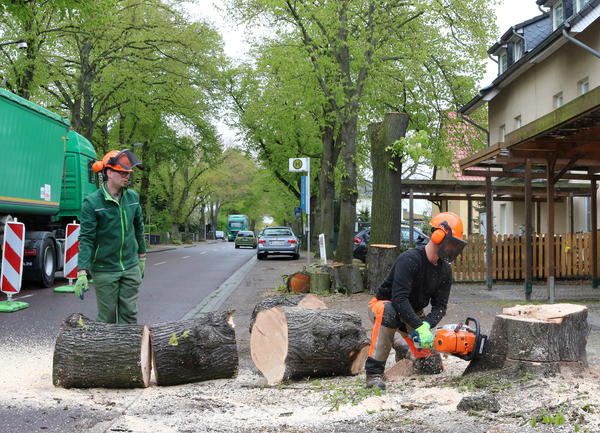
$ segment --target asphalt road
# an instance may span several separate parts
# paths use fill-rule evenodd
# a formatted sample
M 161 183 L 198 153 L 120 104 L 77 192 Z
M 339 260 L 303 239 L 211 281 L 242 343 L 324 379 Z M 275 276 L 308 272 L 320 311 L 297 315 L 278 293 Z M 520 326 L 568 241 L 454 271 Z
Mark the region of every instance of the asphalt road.
M 256 250 L 249 248 L 235 249 L 233 243 L 220 241 L 215 243 L 205 243 L 154 252 L 148 254 L 145 276 L 141 287 L 138 305 L 139 316 L 138 323 L 150 324 L 167 321 L 179 320 L 212 293 L 239 268 L 255 255 Z M 16 312 L 0 314 L 0 344 L 7 342 L 17 342 L 21 340 L 46 342 L 50 339 L 54 339 L 62 319 L 72 313 L 80 313 L 95 319 L 97 312 L 93 283 L 82 302 L 75 294 L 56 293 L 50 288 L 23 287 L 21 291 L 13 300 L 19 300 L 29 303 L 30 307 Z M 59 277 L 55 285 L 65 285 L 68 281 Z M 6 300 L 5 294 L 0 294 L 0 300 Z

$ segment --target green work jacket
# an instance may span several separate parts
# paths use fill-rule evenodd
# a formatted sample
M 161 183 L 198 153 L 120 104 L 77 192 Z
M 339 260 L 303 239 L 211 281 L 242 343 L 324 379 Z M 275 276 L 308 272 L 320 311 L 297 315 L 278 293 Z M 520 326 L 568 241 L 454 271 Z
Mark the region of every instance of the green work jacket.
M 120 201 L 115 200 L 108 192 L 104 184 L 99 189 L 85 198 L 81 209 L 79 244 L 78 270 L 105 271 L 109 272 L 126 270 L 138 264 L 138 255 L 146 252 L 143 218 L 138 193 L 123 187 Z

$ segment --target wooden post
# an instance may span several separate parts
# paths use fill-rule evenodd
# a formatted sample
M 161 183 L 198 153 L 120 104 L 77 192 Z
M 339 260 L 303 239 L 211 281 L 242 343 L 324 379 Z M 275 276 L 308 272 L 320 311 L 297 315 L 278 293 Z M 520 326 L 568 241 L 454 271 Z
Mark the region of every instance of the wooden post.
M 547 282 L 548 292 L 548 303 L 553 304 L 554 302 L 554 296 L 555 258 L 554 224 L 554 173 L 555 159 L 548 159 L 547 166 L 547 218 L 548 248 L 546 252 L 547 258 L 547 272 L 548 278 Z
M 526 211 L 525 238 L 525 250 L 526 259 L 525 282 L 525 289 L 526 299 L 530 301 L 532 290 L 533 264 L 532 237 L 532 210 L 531 206 L 532 198 L 531 175 L 531 161 L 528 157 L 526 160 L 525 173 L 525 207 Z
M 569 219 L 569 233 L 572 234 L 574 233 L 574 216 L 573 211 L 574 213 L 574 208 L 573 193 L 569 193 L 568 199 Z
M 541 234 L 541 201 L 537 201 L 536 204 L 536 232 L 537 234 Z
M 468 210 L 467 235 L 470 235 L 469 236 L 473 234 L 473 210 L 472 201 L 469 195 L 467 195 L 468 199 Z
M 593 177 L 593 170 L 590 171 L 592 175 L 591 182 L 591 194 L 590 198 L 591 204 L 591 225 L 592 237 L 591 235 L 592 243 L 592 287 L 597 288 L 599 284 L 598 275 L 598 265 L 597 261 L 598 257 L 597 252 L 597 193 L 596 188 L 597 188 L 595 175 Z
M 493 205 L 492 196 L 492 190 L 491 177 L 487 176 L 486 179 L 486 277 L 488 290 L 492 288 L 492 244 L 493 228 L 492 209 Z

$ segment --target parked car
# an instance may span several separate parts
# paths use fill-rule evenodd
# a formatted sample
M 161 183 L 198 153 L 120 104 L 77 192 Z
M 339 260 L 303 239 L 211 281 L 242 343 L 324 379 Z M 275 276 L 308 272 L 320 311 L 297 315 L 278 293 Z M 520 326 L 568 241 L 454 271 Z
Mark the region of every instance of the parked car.
M 363 261 L 366 261 L 367 248 L 370 241 L 370 226 L 357 233 L 354 239 L 353 257 Z M 419 229 L 413 226 L 413 237 L 416 246 L 422 245 L 426 245 L 430 238 Z M 409 248 L 410 238 L 410 227 L 402 225 L 401 228 L 401 246 L 405 249 Z
M 268 227 L 262 230 L 262 235 L 258 237 L 257 259 L 261 260 L 266 258 L 270 255 L 290 255 L 295 259 L 299 259 L 299 244 L 298 239 L 290 227 Z
M 215 239 L 225 239 L 225 236 L 224 231 L 217 231 L 219 230 L 215 231 Z
M 253 248 L 257 248 L 257 239 L 252 231 L 239 231 L 236 236 L 235 241 L 235 248 L 238 248 L 242 246 L 248 246 Z

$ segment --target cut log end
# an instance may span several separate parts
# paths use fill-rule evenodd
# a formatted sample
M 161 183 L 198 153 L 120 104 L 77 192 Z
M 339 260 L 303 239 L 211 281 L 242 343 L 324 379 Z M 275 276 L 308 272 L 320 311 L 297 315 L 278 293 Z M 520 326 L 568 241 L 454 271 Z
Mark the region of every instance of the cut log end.
M 319 296 L 312 294 L 308 294 L 303 297 L 297 305 L 298 307 L 312 309 L 327 309 L 325 302 Z
M 143 387 L 148 387 L 150 382 L 151 375 L 152 361 L 153 357 L 152 355 L 152 351 L 151 334 L 149 328 L 144 324 L 141 341 L 140 348 L 140 363 Z
M 561 323 L 568 316 L 575 314 L 581 313 L 587 309 L 585 306 L 573 304 L 547 304 L 543 305 L 519 305 L 512 307 L 503 309 L 502 316 L 507 316 L 512 320 L 522 320 L 531 322 L 536 321 L 555 323 Z
M 258 313 L 252 329 L 250 344 L 252 358 L 255 365 L 264 375 L 269 385 L 278 383 L 282 381 L 285 373 L 286 359 L 288 351 L 288 343 L 287 322 L 286 317 L 281 307 L 277 306 L 268 310 L 264 310 Z M 265 350 L 268 346 L 269 350 Z
M 354 355 L 356 357 L 351 365 L 350 370 L 350 375 L 356 375 L 361 373 L 369 354 L 369 346 L 365 346 L 360 349 L 357 356 L 352 352 L 348 355 L 351 359 Z

